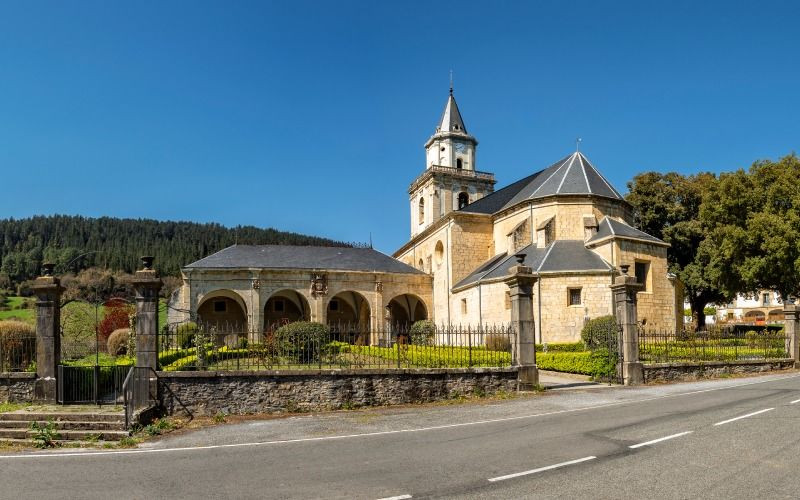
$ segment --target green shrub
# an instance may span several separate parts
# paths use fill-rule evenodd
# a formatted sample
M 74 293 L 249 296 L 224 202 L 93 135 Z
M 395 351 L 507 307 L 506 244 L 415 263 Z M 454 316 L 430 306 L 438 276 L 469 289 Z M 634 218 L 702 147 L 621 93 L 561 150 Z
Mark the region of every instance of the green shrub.
M 488 334 L 485 339 L 485 345 L 487 350 L 494 351 L 511 352 L 512 344 L 511 346 L 511 341 L 508 335 L 496 334 Z
M 410 331 L 410 343 L 416 345 L 432 345 L 434 340 L 435 330 L 436 332 L 435 324 L 430 320 L 420 320 L 412 324 Z
M 177 347 L 184 349 L 186 349 L 195 345 L 195 337 L 198 331 L 198 327 L 196 323 L 192 322 L 186 322 L 188 323 L 180 324 L 175 330 L 175 339 Z
M 107 343 L 107 351 L 110 356 L 117 356 L 127 354 L 129 337 L 129 328 L 122 328 L 113 331 L 109 337 Z
M 570 373 L 589 375 L 595 378 L 600 378 L 607 377 L 614 374 L 616 370 L 616 361 L 613 357 L 609 357 L 608 349 L 603 348 L 599 348 L 592 352 L 588 351 L 580 352 L 555 352 L 537 353 L 536 361 L 538 368 L 548 370 Z
M 556 343 L 536 344 L 536 352 L 579 352 L 587 351 L 587 349 L 583 342 L 575 342 L 573 343 Z M 546 351 L 544 348 L 546 344 Z
M 608 315 L 589 320 L 584 326 L 581 332 L 581 337 L 584 343 L 589 350 L 594 350 L 608 347 L 610 341 L 617 338 L 618 328 L 616 320 L 614 316 Z
M 290 357 L 293 357 L 298 363 L 308 363 L 317 361 L 325 345 L 329 343 L 330 337 L 330 333 L 328 327 L 320 323 L 304 321 L 300 321 L 287 324 L 279 328 L 274 334 L 274 338 L 278 351 Z
M 745 338 L 747 342 L 748 347 L 753 348 L 755 348 L 757 344 L 758 332 L 757 332 L 753 330 L 750 330 L 745 333 Z

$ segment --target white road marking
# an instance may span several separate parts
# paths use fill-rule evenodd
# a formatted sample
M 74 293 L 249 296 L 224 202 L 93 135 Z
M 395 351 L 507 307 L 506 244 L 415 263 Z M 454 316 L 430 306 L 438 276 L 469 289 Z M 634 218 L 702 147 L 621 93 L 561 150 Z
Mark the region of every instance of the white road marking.
M 692 395 L 796 378 L 800 377 L 800 374 L 795 374 L 722 387 L 715 387 L 682 393 L 670 394 L 635 400 L 620 401 L 570 409 L 507 417 L 426 427 L 330 436 L 228 444 L 169 448 L 147 449 L 138 449 L 111 451 L 59 452 L 45 452 L 10 455 L 0 455 L 0 460 L 75 457 L 91 457 L 111 455 L 129 455 L 138 454 L 179 452 L 275 445 L 284 444 L 327 441 L 345 439 L 431 431 L 521 420 L 586 411 L 596 409 L 655 401 L 669 398 Z
M 580 463 L 596 459 L 596 456 L 589 456 L 583 458 L 556 464 L 535 469 L 511 474 L 488 479 L 488 481 L 495 482 L 533 474 L 555 469 L 566 466 Z
M 668 440 L 683 436 L 691 433 L 694 431 L 687 431 L 667 436 L 649 441 L 629 446 L 630 449 L 635 449 Z
M 764 413 L 775 409 L 773 408 L 769 408 L 761 410 L 755 412 L 733 418 L 719 422 L 715 423 L 714 426 L 717 426 L 729 423 L 735 421 L 753 416 Z
M 403 495 L 395 496 L 382 498 L 377 500 L 404 500 L 411 499 L 413 495 L 405 494 Z
M 796 399 L 798 400 L 791 401 L 790 404 L 795 404 L 799 402 L 800 402 L 800 399 Z

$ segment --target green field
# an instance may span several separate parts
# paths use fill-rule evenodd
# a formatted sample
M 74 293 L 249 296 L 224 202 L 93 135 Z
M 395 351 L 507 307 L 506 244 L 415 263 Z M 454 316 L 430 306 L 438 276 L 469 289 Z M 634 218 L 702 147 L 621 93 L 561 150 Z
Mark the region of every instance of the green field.
M 4 310 L 0 310 L 0 320 L 19 320 L 33 324 L 36 322 L 35 311 L 35 299 L 16 296 L 9 296 L 4 303 L 0 304 Z M 80 302 L 70 302 L 63 307 L 62 312 L 62 316 L 79 315 L 93 321 L 95 312 L 92 304 Z M 159 304 L 159 325 L 162 326 L 166 324 L 167 320 L 167 312 L 166 301 L 162 299 Z M 101 305 L 97 312 L 98 321 L 102 320 L 105 314 L 105 307 Z M 27 301 L 31 306 L 26 308 L 21 307 Z

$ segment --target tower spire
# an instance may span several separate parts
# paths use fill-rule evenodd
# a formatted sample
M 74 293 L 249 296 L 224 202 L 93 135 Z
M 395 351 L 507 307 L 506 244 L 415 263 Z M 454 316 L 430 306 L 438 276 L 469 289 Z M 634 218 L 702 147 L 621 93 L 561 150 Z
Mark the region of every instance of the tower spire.
M 453 71 L 451 68 L 450 73 L 450 82 L 449 93 L 452 97 L 453 93 Z

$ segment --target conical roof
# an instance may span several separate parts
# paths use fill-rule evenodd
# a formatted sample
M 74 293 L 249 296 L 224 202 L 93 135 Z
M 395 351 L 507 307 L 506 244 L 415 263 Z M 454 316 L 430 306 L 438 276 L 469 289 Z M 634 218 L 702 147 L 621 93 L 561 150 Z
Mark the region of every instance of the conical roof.
M 575 152 L 544 169 L 499 190 L 461 209 L 466 212 L 489 213 L 495 213 L 517 204 L 525 200 L 542 198 L 559 195 L 594 195 L 624 201 L 623 197 L 611 184 L 591 163 L 581 152 Z
M 467 134 L 467 131 L 451 89 L 449 97 L 438 126 L 436 132 L 453 132 Z

